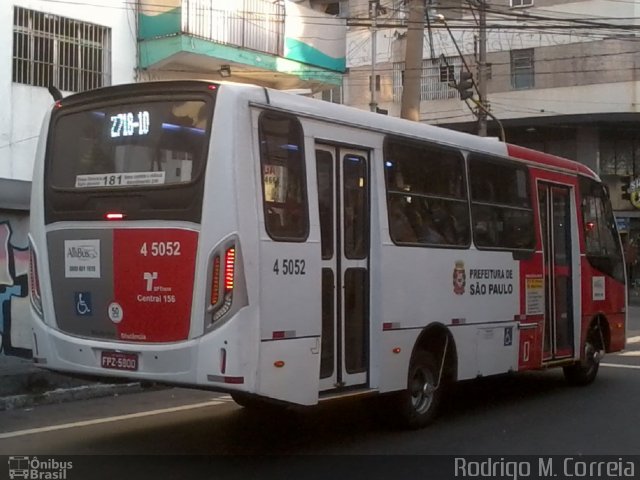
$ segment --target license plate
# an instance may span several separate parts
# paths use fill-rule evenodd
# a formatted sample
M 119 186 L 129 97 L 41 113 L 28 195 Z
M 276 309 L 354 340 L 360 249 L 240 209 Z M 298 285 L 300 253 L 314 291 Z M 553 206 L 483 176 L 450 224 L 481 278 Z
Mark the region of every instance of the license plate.
M 103 351 L 101 354 L 101 365 L 103 368 L 119 370 L 134 371 L 138 371 L 138 355 L 134 353 L 129 353 L 109 351 Z

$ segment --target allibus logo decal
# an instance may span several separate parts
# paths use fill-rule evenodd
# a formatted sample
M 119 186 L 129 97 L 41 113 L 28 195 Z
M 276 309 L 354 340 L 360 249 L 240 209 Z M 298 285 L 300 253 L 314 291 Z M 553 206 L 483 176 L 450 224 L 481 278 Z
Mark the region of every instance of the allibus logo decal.
M 65 278 L 100 278 L 101 274 L 100 269 L 100 239 L 88 239 L 86 240 L 64 240 L 65 267 Z

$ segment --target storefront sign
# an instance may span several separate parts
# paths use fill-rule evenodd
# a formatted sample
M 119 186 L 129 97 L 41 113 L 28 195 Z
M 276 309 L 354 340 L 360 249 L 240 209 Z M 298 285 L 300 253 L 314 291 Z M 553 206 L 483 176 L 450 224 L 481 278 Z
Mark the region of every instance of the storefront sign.
M 619 233 L 628 233 L 630 228 L 630 219 L 627 217 L 617 217 L 616 220 L 617 229 Z
M 637 178 L 632 179 L 629 184 L 628 191 L 630 198 L 631 203 L 635 208 L 640 209 L 640 177 L 635 177 Z

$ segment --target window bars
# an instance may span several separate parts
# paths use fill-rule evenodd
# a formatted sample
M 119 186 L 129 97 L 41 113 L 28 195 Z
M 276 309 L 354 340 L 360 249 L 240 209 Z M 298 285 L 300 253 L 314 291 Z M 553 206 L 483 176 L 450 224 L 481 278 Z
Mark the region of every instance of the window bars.
M 111 84 L 110 60 L 111 56 L 110 46 L 111 34 L 110 28 L 42 12 L 14 6 L 13 51 L 13 59 L 12 82 L 43 87 L 56 86 L 61 90 L 76 92 L 102 87 Z
M 446 62 L 439 59 L 424 59 L 422 63 L 422 68 L 420 84 L 420 100 L 443 100 L 457 97 L 458 93 L 452 86 L 454 82 L 454 75 L 459 73 L 462 63 L 459 57 L 447 57 Z M 393 64 L 393 88 L 394 102 L 398 102 L 401 100 L 405 66 L 404 62 L 398 62 Z

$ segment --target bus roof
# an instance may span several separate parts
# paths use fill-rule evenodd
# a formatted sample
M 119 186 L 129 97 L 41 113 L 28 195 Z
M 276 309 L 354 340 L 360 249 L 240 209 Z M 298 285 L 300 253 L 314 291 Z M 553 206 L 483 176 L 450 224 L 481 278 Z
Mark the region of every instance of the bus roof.
M 313 116 L 329 118 L 339 122 L 355 124 L 400 135 L 430 140 L 443 144 L 454 146 L 464 150 L 488 153 L 539 164 L 543 166 L 566 171 L 576 174 L 580 174 L 597 179 L 598 177 L 590 168 L 578 162 L 550 154 L 511 144 L 501 142 L 494 138 L 485 138 L 464 132 L 460 132 L 441 127 L 365 111 L 348 106 L 321 101 L 276 90 L 269 90 L 269 104 Z
M 597 174 L 587 166 L 581 163 L 561 157 L 520 146 L 512 144 L 507 144 L 508 155 L 515 158 L 533 162 L 552 167 L 569 170 L 573 172 L 587 176 L 591 178 L 598 179 Z
M 64 98 L 61 103 L 67 105 L 93 101 L 108 96 L 124 95 L 131 93 L 167 92 L 170 86 L 181 88 L 195 88 L 213 85 L 220 85 L 221 89 L 234 91 L 239 94 L 252 92 L 248 96 L 257 103 L 270 107 L 286 110 L 305 116 L 330 119 L 336 122 L 408 137 L 425 140 L 465 150 L 521 160 L 598 179 L 597 175 L 588 167 L 578 162 L 516 145 L 503 143 L 494 138 L 485 138 L 436 126 L 385 115 L 377 114 L 348 106 L 324 101 L 287 92 L 248 84 L 202 80 L 166 80 L 159 81 L 117 85 L 80 93 Z

